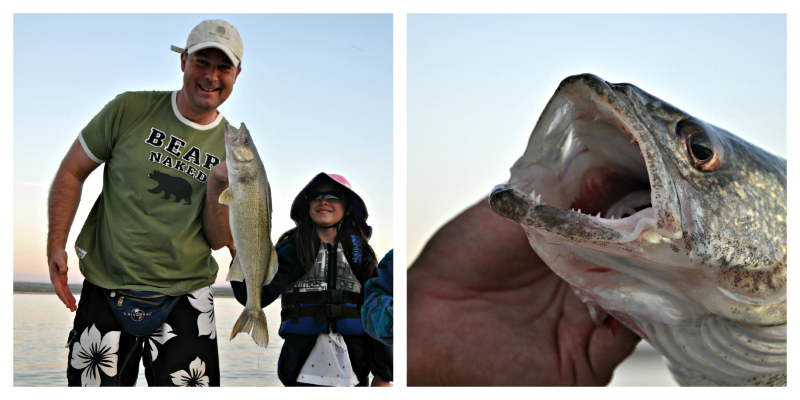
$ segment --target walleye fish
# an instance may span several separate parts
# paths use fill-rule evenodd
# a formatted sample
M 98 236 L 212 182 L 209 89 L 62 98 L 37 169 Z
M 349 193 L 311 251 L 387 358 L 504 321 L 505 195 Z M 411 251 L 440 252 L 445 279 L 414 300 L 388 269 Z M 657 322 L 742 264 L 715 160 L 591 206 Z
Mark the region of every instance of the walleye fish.
M 630 84 L 610 84 L 591 74 L 566 77 L 548 103 L 533 130 L 526 151 L 512 167 L 508 183 L 495 186 L 488 201 L 495 212 L 522 225 L 535 252 L 588 304 L 595 323 L 619 321 L 653 345 L 664 357 L 677 382 L 683 385 L 786 385 L 787 279 L 786 160 L 768 153 L 722 129 L 694 117 Z
M 220 196 L 219 202 L 229 206 L 229 220 L 236 253 L 227 277 L 227 281 L 246 281 L 247 299 L 245 308 L 234 325 L 231 335 L 231 340 L 240 332 L 248 333 L 259 346 L 267 347 L 269 340 L 266 317 L 260 304 L 262 287 L 270 282 L 276 274 L 278 267 L 277 255 L 271 240 L 271 221 L 272 209 L 270 188 L 264 166 L 246 126 L 242 123 L 238 132 L 234 132 L 226 123 L 225 134 L 226 160 L 229 186 Z

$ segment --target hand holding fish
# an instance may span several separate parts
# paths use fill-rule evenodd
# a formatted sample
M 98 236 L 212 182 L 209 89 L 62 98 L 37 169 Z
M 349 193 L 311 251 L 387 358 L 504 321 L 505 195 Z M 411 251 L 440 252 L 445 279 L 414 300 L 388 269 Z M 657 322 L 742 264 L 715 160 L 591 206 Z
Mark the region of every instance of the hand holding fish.
M 62 249 L 52 251 L 49 255 L 48 259 L 50 278 L 52 283 L 59 298 L 73 313 L 77 308 L 76 300 L 69 289 L 68 284 L 68 278 L 67 274 L 68 270 L 67 261 L 68 257 L 66 251 Z
M 605 385 L 611 380 L 613 370 L 634 350 L 639 337 L 625 327 L 608 322 L 599 326 L 593 322 L 586 307 L 565 282 L 552 272 L 532 250 L 524 233 L 517 225 L 494 214 L 484 199 L 451 221 L 437 232 L 408 271 L 408 384 L 413 385 Z
M 229 210 L 227 206 L 221 205 L 218 201 L 220 194 L 229 187 L 227 163 L 223 161 L 212 168 L 209 175 L 207 186 L 206 200 L 203 211 L 203 229 L 206 236 L 212 249 L 217 250 L 223 247 L 228 247 L 231 253 L 232 257 L 236 255 L 229 223 Z

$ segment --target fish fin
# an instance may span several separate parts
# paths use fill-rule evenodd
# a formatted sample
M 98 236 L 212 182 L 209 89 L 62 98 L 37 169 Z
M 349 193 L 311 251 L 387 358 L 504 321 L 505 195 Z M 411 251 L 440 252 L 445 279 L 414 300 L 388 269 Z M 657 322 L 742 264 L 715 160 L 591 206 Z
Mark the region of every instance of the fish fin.
M 266 317 L 262 309 L 256 309 L 254 310 L 245 308 L 234 325 L 230 339 L 231 341 L 239 332 L 249 333 L 258 346 L 264 347 L 268 347 L 269 338 Z
M 227 276 L 225 281 L 238 281 L 243 282 L 245 278 L 243 269 L 240 264 L 238 256 L 235 256 L 230 268 Z
M 255 320 L 251 336 L 257 345 L 267 348 L 269 341 L 268 327 L 267 323 L 266 316 L 262 309 L 259 309 L 255 316 Z
M 219 199 L 219 203 L 222 204 L 231 204 L 235 203 L 235 200 L 232 192 L 230 188 L 226 188 L 220 195 Z
M 277 252 L 272 248 L 271 255 L 269 264 L 267 267 L 267 271 L 273 272 L 265 274 L 264 279 L 262 286 L 266 286 L 271 282 L 275 275 L 279 267 L 278 262 Z

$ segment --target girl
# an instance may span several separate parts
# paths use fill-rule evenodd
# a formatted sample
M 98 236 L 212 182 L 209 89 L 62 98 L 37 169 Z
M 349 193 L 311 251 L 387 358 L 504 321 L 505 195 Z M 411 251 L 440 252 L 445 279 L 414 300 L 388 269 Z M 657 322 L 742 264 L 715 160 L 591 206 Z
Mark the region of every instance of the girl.
M 367 386 L 369 372 L 374 375 L 373 385 L 387 385 L 392 379 L 392 350 L 364 333 L 360 313 L 364 300 L 363 288 L 367 280 L 376 276 L 376 255 L 368 243 L 372 229 L 366 222 L 368 215 L 364 202 L 352 189 L 348 181 L 340 175 L 319 173 L 299 193 L 292 204 L 290 215 L 297 226 L 282 235 L 275 246 L 278 254 L 279 268 L 273 280 L 262 288 L 262 306 L 268 305 L 282 295 L 280 336 L 285 339 L 278 362 L 278 377 L 285 386 Z M 247 302 L 245 282 L 230 281 L 236 298 L 242 305 Z

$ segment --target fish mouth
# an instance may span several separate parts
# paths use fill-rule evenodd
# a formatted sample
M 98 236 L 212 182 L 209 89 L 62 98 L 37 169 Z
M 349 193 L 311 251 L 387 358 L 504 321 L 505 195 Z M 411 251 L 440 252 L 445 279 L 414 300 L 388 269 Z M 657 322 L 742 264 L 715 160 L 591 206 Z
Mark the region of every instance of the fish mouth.
M 228 168 L 236 169 L 237 170 L 243 168 L 243 165 L 248 163 L 253 160 L 255 156 L 248 143 L 244 142 L 251 140 L 249 133 L 243 122 L 237 132 L 235 132 L 231 129 L 229 124 L 226 124 L 224 136 L 226 151 L 226 158 L 228 161 Z
M 651 242 L 681 238 L 680 212 L 668 165 L 653 134 L 648 131 L 642 118 L 647 116 L 643 106 L 626 90 L 626 86 L 611 84 L 593 75 L 585 74 L 569 77 L 562 82 L 536 124 L 525 152 L 512 168 L 509 183 L 495 187 L 490 196 L 490 203 L 495 212 L 541 231 L 578 241 L 630 243 L 645 237 Z

